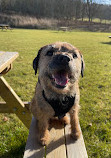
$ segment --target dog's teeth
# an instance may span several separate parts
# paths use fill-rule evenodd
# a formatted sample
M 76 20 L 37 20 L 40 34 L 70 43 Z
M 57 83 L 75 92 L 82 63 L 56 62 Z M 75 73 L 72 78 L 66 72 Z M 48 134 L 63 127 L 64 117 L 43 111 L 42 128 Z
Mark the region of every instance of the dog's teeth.
M 58 84 L 56 80 L 55 79 L 55 83 Z
M 54 78 L 54 75 L 51 76 Z

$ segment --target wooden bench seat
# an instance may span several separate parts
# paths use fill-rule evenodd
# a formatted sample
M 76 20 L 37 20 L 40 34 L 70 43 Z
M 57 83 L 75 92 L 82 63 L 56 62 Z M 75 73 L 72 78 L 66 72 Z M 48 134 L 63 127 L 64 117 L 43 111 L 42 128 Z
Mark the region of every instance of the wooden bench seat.
M 47 147 L 43 147 L 37 140 L 37 136 L 38 132 L 37 127 L 37 122 L 35 118 L 33 118 L 32 121 L 31 125 L 27 142 L 24 155 L 24 158 L 88 158 L 87 153 L 84 142 L 82 134 L 80 138 L 80 139 L 74 142 L 74 141 L 70 136 L 70 125 L 68 125 L 65 127 L 62 126 L 64 125 L 56 125 L 52 124 L 49 130 L 50 130 L 50 139 L 51 141 Z

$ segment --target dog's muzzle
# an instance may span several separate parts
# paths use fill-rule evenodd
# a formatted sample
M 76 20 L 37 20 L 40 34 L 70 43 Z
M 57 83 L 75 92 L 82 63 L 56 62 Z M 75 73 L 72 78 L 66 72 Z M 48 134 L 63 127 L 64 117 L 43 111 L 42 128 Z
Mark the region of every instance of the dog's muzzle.
M 59 55 L 55 55 L 53 58 L 53 59 L 49 65 L 52 75 L 52 77 L 51 75 L 53 85 L 58 88 L 65 88 L 68 83 L 70 79 L 70 70 L 69 63 L 71 59 L 66 55 L 58 54 Z

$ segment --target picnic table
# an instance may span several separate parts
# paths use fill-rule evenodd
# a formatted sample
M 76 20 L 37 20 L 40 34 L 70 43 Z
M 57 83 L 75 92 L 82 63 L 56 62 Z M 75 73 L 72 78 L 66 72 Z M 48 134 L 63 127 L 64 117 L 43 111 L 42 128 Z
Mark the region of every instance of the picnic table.
M 20 55 L 16 52 L 0 52 L 0 95 L 5 102 L 0 102 L 0 113 L 15 113 L 19 118 L 25 125 L 28 129 L 30 127 L 31 115 L 26 105 L 28 105 L 28 103 L 25 103 L 25 105 L 14 91 L 10 85 L 8 83 L 3 76 L 4 75 L 9 72 L 12 68 L 12 65 L 13 61 Z M 11 81 L 13 82 L 13 77 Z
M 9 29 L 11 30 L 11 27 L 7 24 L 0 24 L 0 28 L 3 30 L 1 31 Z
M 60 27 L 59 30 L 66 31 L 68 31 L 68 27 Z

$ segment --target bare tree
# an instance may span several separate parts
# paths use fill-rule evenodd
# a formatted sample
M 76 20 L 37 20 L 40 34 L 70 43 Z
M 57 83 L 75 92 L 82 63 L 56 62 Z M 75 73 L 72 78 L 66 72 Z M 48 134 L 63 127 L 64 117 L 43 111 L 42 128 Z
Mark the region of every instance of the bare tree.
M 94 2 L 96 1 L 91 0 L 87 0 L 87 9 L 86 10 L 89 21 L 90 22 L 92 22 L 93 17 L 97 14 L 98 9 L 99 5 L 96 3 Z
M 81 0 L 75 0 L 74 3 L 74 9 L 75 21 L 81 17 Z
M 85 15 L 86 17 L 86 4 L 87 3 L 83 2 L 81 4 L 81 16 L 83 22 Z

